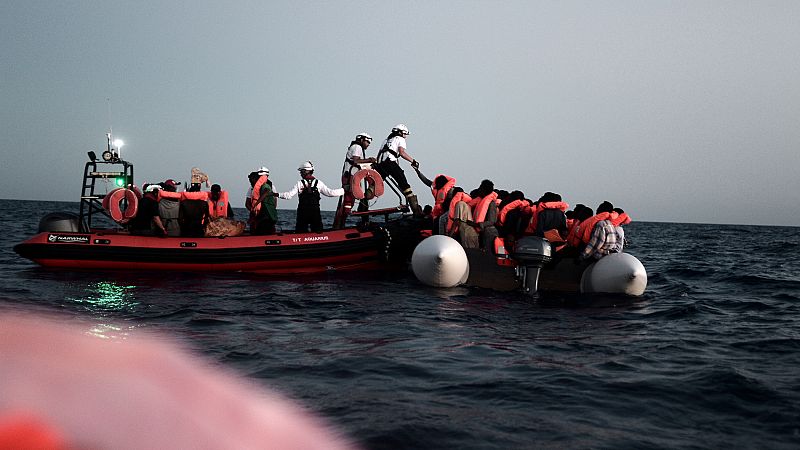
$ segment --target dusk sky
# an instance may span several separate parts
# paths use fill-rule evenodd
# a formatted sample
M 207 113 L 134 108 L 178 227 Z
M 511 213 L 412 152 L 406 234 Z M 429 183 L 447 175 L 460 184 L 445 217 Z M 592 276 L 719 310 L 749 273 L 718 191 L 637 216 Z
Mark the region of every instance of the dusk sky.
M 800 1 L 584 1 L 206 2 L 31 1 L 0 0 L 0 152 L 0 198 L 77 201 L 87 151 L 103 152 L 107 130 L 126 142 L 122 156 L 135 164 L 137 183 L 187 179 L 195 165 L 231 192 L 234 206 L 242 207 L 249 172 L 265 164 L 278 190 L 289 190 L 298 178 L 297 166 L 308 158 L 316 165 L 316 176 L 329 185 L 338 185 L 346 148 L 357 133 L 365 130 L 375 139 L 367 154 L 373 157 L 391 128 L 399 122 L 409 125 L 408 149 L 426 175 L 449 174 L 468 192 L 488 177 L 499 189 L 519 189 L 535 200 L 545 191 L 559 192 L 569 204 L 583 203 L 593 208 L 605 199 L 625 209 L 635 220 L 681 222 L 799 225 L 800 211 Z M 402 164 L 422 204 L 433 202 L 430 193 L 406 162 Z M 375 207 L 396 205 L 396 199 L 384 196 Z M 279 202 L 279 208 L 294 209 L 297 199 Z M 326 198 L 322 209 L 334 209 L 337 201 Z

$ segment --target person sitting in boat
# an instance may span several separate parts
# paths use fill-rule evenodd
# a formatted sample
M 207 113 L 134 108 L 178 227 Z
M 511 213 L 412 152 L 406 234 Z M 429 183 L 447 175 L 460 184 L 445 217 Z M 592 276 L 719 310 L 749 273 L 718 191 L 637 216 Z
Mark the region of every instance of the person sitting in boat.
M 525 197 L 523 191 L 515 190 L 509 194 L 504 203 L 500 203 L 497 224 L 497 228 L 500 235 L 511 242 L 514 241 L 522 236 L 529 223 L 531 218 L 530 211 L 531 204 Z
M 129 229 L 131 234 L 142 235 L 157 235 L 166 236 L 166 230 L 159 216 L 158 190 L 162 187 L 157 184 L 147 184 L 143 186 L 144 190 L 143 196 L 139 202 L 136 216 L 129 224 Z
M 162 189 L 159 192 L 159 216 L 168 237 L 177 237 L 181 235 L 180 222 L 179 224 L 180 210 L 179 206 L 180 202 L 180 194 L 177 193 L 177 187 L 180 183 L 170 178 L 161 184 Z
M 234 219 L 234 212 L 228 200 L 228 192 L 221 189 L 220 184 L 212 184 L 209 195 L 208 204 L 209 218 L 213 219 L 221 217 L 225 217 L 230 219 Z
M 604 201 L 597 209 L 598 213 L 594 216 L 581 224 L 581 228 L 585 230 L 591 228 L 588 241 L 579 254 L 579 260 L 584 260 L 593 259 L 597 260 L 611 253 L 617 253 L 619 237 L 612 222 L 612 218 L 617 218 L 619 215 L 613 212 L 613 206 L 610 202 Z
M 396 182 L 406 199 L 415 216 L 422 217 L 422 212 L 417 197 L 413 192 L 407 180 L 403 170 L 398 163 L 400 158 L 407 160 L 415 169 L 419 167 L 419 163 L 407 153 L 406 146 L 406 138 L 410 134 L 406 125 L 402 124 L 398 124 L 393 128 L 383 144 L 377 156 L 378 163 L 375 165 L 375 169 L 385 181 L 389 176 Z
M 485 179 L 476 190 L 471 203 L 473 220 L 472 226 L 474 226 L 479 235 L 481 246 L 485 251 L 493 250 L 494 246 L 494 242 L 498 235 L 496 225 L 498 214 L 497 202 L 498 194 L 494 190 L 494 185 L 491 180 Z
M 551 192 L 547 192 L 540 197 L 536 211 L 536 221 L 533 235 L 547 239 L 556 246 L 563 244 L 566 239 L 568 231 L 566 216 L 565 212 L 569 205 L 563 202 L 560 194 Z
M 269 169 L 263 166 L 256 172 L 257 178 L 251 190 L 250 204 L 251 206 L 251 234 L 257 235 L 274 234 L 276 231 L 277 217 L 277 202 L 272 181 L 269 178 Z
M 338 229 L 343 227 L 346 219 L 350 214 L 356 198 L 350 190 L 350 186 L 353 175 L 361 169 L 363 164 L 371 164 L 376 162 L 374 157 L 366 158 L 365 152 L 372 140 L 369 134 L 362 132 L 357 135 L 347 150 L 341 178 L 342 182 L 342 187 L 345 193 L 340 202 L 333 225 L 333 229 Z M 365 211 L 369 208 L 366 198 L 359 201 L 358 211 Z
M 428 179 L 420 170 L 417 165 L 414 169 L 418 177 L 424 184 L 430 188 L 435 202 L 431 212 L 432 220 L 432 227 L 434 234 L 438 234 L 438 224 L 444 210 L 442 205 L 449 202 L 455 192 L 453 189 L 455 187 L 456 179 L 452 177 L 442 174 L 437 175 L 433 180 Z
M 627 224 L 631 222 L 631 219 L 625 211 L 621 208 L 616 207 L 612 210 L 618 214 L 617 218 L 610 219 L 615 228 L 615 230 L 618 236 L 618 241 L 615 250 L 620 253 L 622 253 L 626 243 L 624 230 L 622 226 Z
M 205 233 L 204 227 L 208 219 L 209 212 L 208 205 L 208 192 L 202 192 L 200 183 L 192 183 L 187 191 L 182 194 L 182 198 L 179 204 L 179 221 L 181 229 L 181 236 L 188 237 L 203 237 Z
M 328 187 L 321 181 L 314 177 L 314 167 L 311 161 L 304 161 L 297 170 L 300 172 L 301 178 L 290 191 L 274 194 L 283 199 L 290 199 L 299 194 L 295 230 L 298 232 L 308 232 L 310 226 L 312 232 L 320 233 L 323 228 L 320 207 L 320 194 L 330 197 L 342 196 L 345 192 L 343 188 L 332 189 Z

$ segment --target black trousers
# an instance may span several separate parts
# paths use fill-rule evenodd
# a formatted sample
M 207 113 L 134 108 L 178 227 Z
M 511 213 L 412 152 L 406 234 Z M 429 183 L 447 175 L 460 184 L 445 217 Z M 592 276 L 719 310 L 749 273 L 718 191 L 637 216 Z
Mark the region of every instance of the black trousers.
M 323 228 L 320 207 L 318 206 L 299 206 L 297 210 L 296 225 L 295 230 L 298 232 L 307 232 L 310 226 L 312 232 L 321 232 Z
M 402 192 L 410 188 L 410 186 L 402 169 L 396 161 L 385 160 L 374 167 L 384 180 L 387 176 L 391 176 L 398 185 Z

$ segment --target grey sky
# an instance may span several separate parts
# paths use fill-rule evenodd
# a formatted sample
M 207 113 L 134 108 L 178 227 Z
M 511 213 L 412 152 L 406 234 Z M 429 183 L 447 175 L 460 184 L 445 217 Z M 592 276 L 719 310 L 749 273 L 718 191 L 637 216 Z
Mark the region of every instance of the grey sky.
M 337 184 L 347 145 L 357 132 L 368 131 L 375 139 L 367 154 L 374 155 L 391 127 L 402 121 L 411 128 L 408 149 L 429 177 L 446 172 L 468 191 L 490 177 L 498 188 L 519 189 L 534 199 L 547 190 L 561 193 L 569 204 L 584 203 L 593 208 L 606 199 L 627 210 L 635 220 L 798 225 L 800 210 L 800 1 L 748 1 L 296 2 L 114 2 L 53 2 L 0 0 L 0 152 L 0 198 L 77 200 L 85 152 L 102 150 L 109 125 L 126 144 L 122 154 L 136 165 L 137 182 L 188 179 L 191 166 L 199 166 L 230 191 L 236 206 L 242 206 L 247 173 L 263 164 L 269 167 L 278 190 L 288 190 L 297 178 L 297 165 L 306 158 L 315 162 L 318 177 L 331 186 Z M 403 166 L 422 202 L 431 204 L 431 195 L 404 162 Z M 294 208 L 296 200 L 280 202 L 280 208 Z M 325 200 L 324 209 L 335 209 L 334 200 Z

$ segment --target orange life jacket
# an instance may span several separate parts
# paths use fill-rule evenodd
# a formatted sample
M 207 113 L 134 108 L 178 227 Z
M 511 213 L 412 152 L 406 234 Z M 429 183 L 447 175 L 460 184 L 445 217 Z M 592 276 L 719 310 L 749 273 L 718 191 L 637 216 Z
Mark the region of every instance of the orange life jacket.
M 581 244 L 580 231 L 581 227 L 580 226 L 582 222 L 576 219 L 572 219 L 572 224 L 568 226 L 569 232 L 568 230 L 567 241 L 568 245 L 573 247 L 577 247 Z
M 253 190 L 251 196 L 251 211 L 257 215 L 260 210 L 261 206 L 260 198 L 260 192 L 261 188 L 268 180 L 268 175 L 261 175 L 254 185 Z
M 609 219 L 612 220 L 618 218 L 619 214 L 615 212 L 602 212 L 604 213 L 599 213 L 583 222 L 580 226 L 580 232 L 581 242 L 587 245 L 591 238 L 591 234 L 596 224 L 601 221 Z
M 448 192 L 455 186 L 456 179 L 442 174 L 436 176 L 434 180 L 439 177 L 443 176 L 447 179 L 447 183 L 440 189 L 436 189 L 434 184 L 431 185 L 431 191 L 433 195 L 435 204 L 432 213 L 433 218 L 440 216 L 443 212 L 442 205 L 446 197 Z
M 502 226 L 508 213 L 514 209 L 528 207 L 527 201 L 523 200 L 514 200 L 504 206 L 498 215 L 498 225 Z
M 531 219 L 525 231 L 525 234 L 534 234 L 536 230 L 538 221 L 538 217 L 541 212 L 546 209 L 557 209 L 563 212 L 569 208 L 568 204 L 562 201 L 556 201 L 554 202 L 541 202 L 537 204 L 535 208 L 530 208 L 525 211 L 531 215 Z
M 181 193 L 177 192 L 173 192 L 164 190 L 165 189 L 162 189 L 158 190 L 158 200 L 166 199 L 177 200 L 177 201 L 181 200 Z
M 197 191 L 193 192 L 181 192 L 181 200 L 199 200 L 206 201 L 208 200 L 209 192 L 207 191 Z
M 477 197 L 470 202 L 473 212 L 473 220 L 477 223 L 481 223 L 485 221 L 486 217 L 490 204 L 496 200 L 498 196 L 496 192 L 492 192 L 483 198 Z
M 617 218 L 611 220 L 612 223 L 615 227 L 627 224 L 631 222 L 631 218 L 629 217 L 627 213 L 620 213 Z
M 224 190 L 221 190 L 219 200 L 215 201 L 211 200 L 211 198 L 208 199 L 209 213 L 210 218 L 227 217 L 228 207 L 228 192 Z
M 459 223 L 455 218 L 456 206 L 458 202 L 463 202 L 468 203 L 472 200 L 470 196 L 464 192 L 458 192 L 454 194 L 454 195 L 450 203 L 448 219 L 447 224 L 447 232 L 450 236 L 454 234 L 458 231 Z

